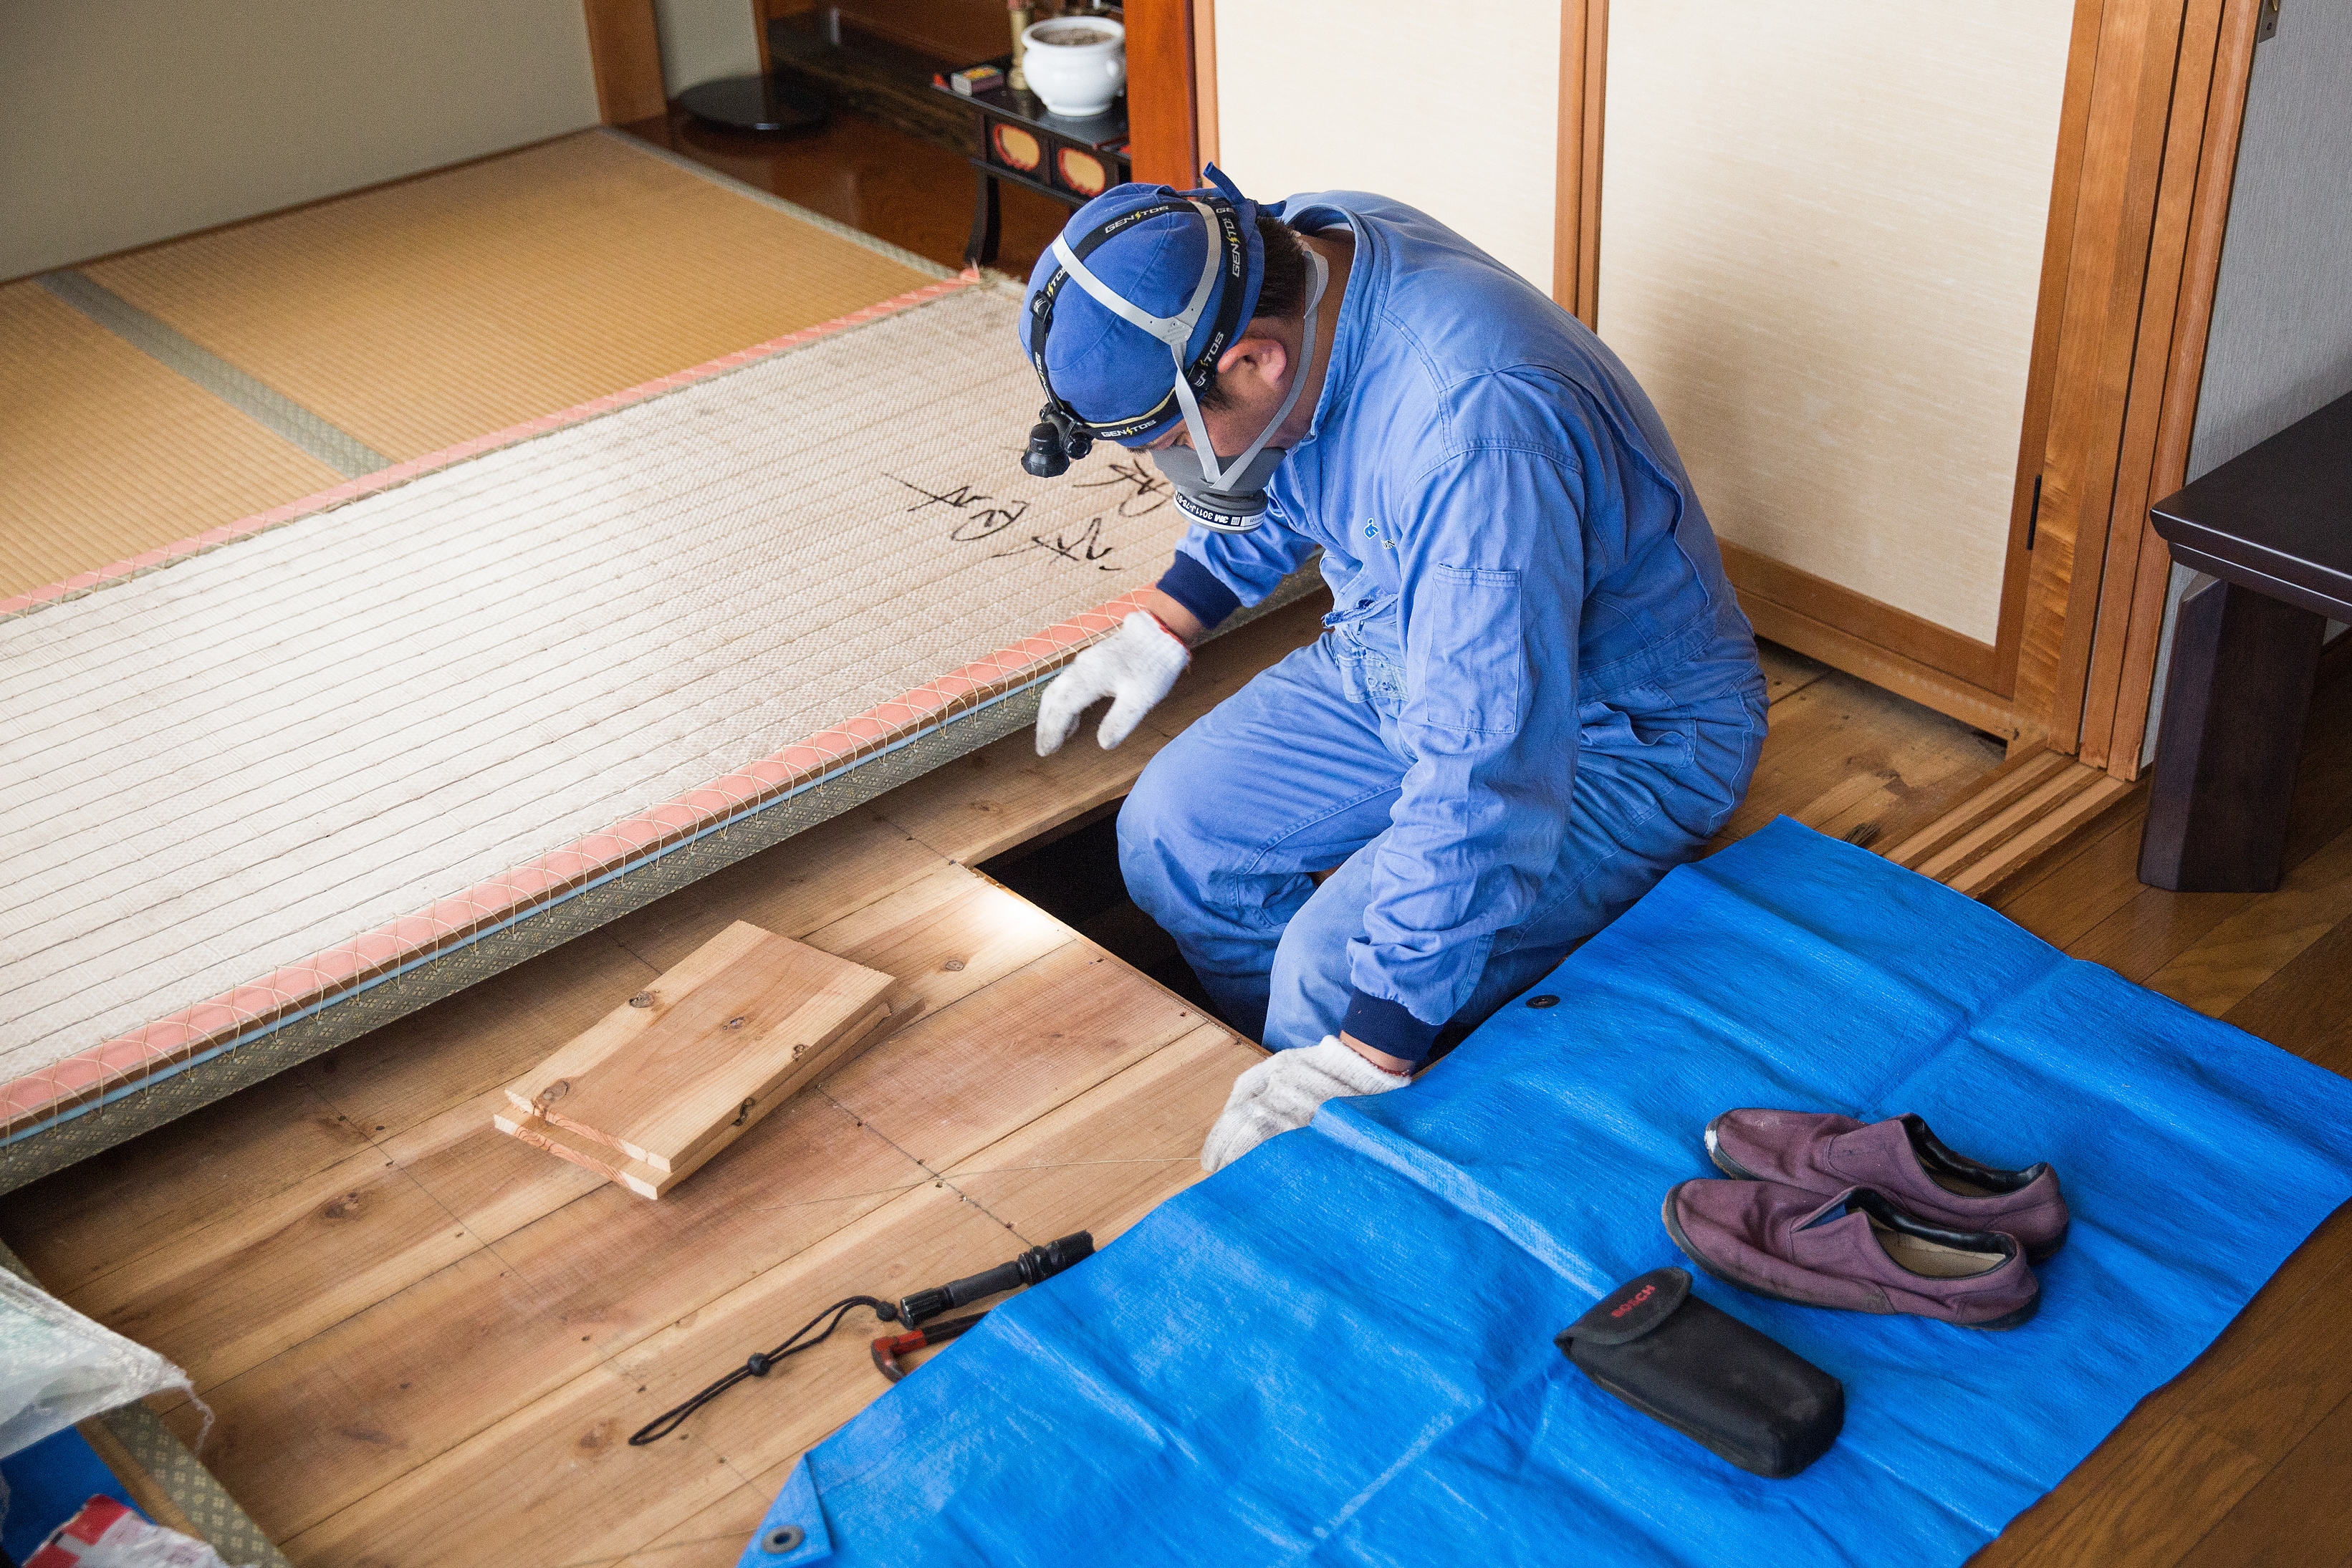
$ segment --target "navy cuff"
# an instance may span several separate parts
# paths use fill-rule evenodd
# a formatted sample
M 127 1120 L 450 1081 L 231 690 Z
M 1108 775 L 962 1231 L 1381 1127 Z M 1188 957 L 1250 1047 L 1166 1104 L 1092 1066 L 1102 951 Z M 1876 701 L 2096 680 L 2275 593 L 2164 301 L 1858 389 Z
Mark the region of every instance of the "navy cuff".
M 1205 566 L 1191 556 L 1179 551 L 1156 587 L 1186 609 L 1200 622 L 1204 631 L 1214 627 L 1240 607 L 1240 599 Z
M 1400 1003 L 1368 995 L 1360 989 L 1355 990 L 1341 1027 L 1342 1031 L 1373 1049 L 1416 1064 L 1427 1057 L 1441 1026 L 1422 1021 Z

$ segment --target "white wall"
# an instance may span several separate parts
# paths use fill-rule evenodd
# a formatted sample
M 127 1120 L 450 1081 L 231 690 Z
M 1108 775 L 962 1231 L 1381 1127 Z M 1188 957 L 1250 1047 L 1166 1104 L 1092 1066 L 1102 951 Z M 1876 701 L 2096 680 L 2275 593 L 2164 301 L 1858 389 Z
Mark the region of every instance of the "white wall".
M 1255 200 L 1335 188 L 1369 190 L 1423 208 L 1549 293 L 1554 246 L 1560 9 L 1558 0 L 1503 0 L 1460 11 L 1412 0 L 1217 0 L 1214 16 L 1219 163 Z
M 2352 4 L 2346 0 L 2286 0 L 2274 37 L 2256 47 L 2189 464 L 2189 478 L 2198 477 L 2352 390 Z M 2143 759 L 2154 758 L 2174 612 L 2196 574 L 2175 567 Z
M 1659 408 L 1724 538 L 1987 643 L 1996 635 L 2072 16 L 2071 0 L 1616 0 L 1610 8 L 1598 307 L 1600 334 L 1625 359 Z
M 581 0 L 0 0 L 0 279 L 32 273 L 532 141 L 595 123 L 598 116 Z
M 752 0 L 654 0 L 666 91 L 673 99 L 688 88 L 716 78 L 758 75 L 759 55 Z

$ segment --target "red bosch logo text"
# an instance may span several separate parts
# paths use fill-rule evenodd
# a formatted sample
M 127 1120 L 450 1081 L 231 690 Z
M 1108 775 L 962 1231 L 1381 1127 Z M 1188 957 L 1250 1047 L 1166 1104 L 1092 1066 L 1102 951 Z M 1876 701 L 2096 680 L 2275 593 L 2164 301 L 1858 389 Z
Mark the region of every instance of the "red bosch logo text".
M 1654 1294 L 1656 1288 L 1655 1283 L 1646 1284 L 1632 1297 L 1611 1312 L 1612 1319 L 1620 1318 Z

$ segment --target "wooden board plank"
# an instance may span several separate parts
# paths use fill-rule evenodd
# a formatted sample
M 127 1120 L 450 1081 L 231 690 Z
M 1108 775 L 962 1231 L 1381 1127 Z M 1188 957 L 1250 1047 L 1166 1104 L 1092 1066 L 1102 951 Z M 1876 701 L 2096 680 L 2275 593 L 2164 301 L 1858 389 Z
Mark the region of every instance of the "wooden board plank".
M 1884 852 L 1886 857 L 1913 870 L 2066 769 L 2070 760 L 2062 754 L 2036 748 L 2011 755 L 1981 779 L 1969 795 L 1934 824 Z
M 2140 831 L 2146 815 L 2145 798 L 2095 828 L 2068 852 L 2051 857 L 2033 873 L 1989 900 L 1998 910 L 2042 939 L 2065 949 L 2130 899 L 2141 888 L 2137 877 Z
M 824 1092 L 929 1167 L 943 1170 L 1207 1021 L 1202 1014 L 1088 942 L 1070 942 L 1000 982 L 904 1030 L 824 1082 Z
M 2335 1563 L 2352 1552 L 2352 1511 L 2338 1506 L 2345 1477 L 2352 1474 L 2352 1397 L 2341 1402 L 2210 1529 L 2180 1561 L 2180 1568 L 2254 1568 L 2268 1563 Z
M 615 942 L 658 971 L 674 965 L 737 919 L 798 939 L 940 870 L 943 856 L 887 821 L 871 805 L 833 818 L 625 916 L 606 928 Z M 880 797 L 883 803 L 897 798 L 894 790 Z
M 1937 817 L 2004 758 L 2001 743 L 1843 672 L 1831 672 L 1770 706 L 1769 737 L 1748 797 L 1713 842 L 1719 847 L 1757 830 L 1784 813 L 1832 836 L 1871 845 L 1899 842 Z
M 627 1043 L 590 1057 L 570 1047 L 506 1090 L 509 1102 L 582 1134 L 602 1140 L 665 1173 L 688 1169 L 867 1033 L 889 1013 L 883 998 L 895 983 L 892 977 L 740 921 L 643 993 L 647 1006 L 626 1004 L 583 1040 L 625 1033 Z M 631 1013 L 655 1014 L 651 1023 L 631 1030 Z
M 575 1133 L 543 1117 L 522 1113 L 510 1106 L 494 1113 L 491 1123 L 496 1130 L 612 1181 L 640 1197 L 657 1199 L 689 1174 L 658 1169 L 634 1159 L 611 1145 Z
M 426 1275 L 480 1249 L 483 1244 L 382 1152 L 371 1149 L 263 1201 L 233 1210 L 217 1222 L 100 1277 L 68 1298 L 79 1310 L 169 1357 L 188 1371 L 198 1393 L 393 1292 L 400 1281 Z
M 771 934 L 747 922 L 736 921 L 660 975 L 507 1086 L 507 1094 L 517 1112 L 538 1115 L 541 1098 L 553 1083 L 582 1078 L 635 1044 L 700 988 L 716 979 L 729 966 L 758 950 Z
M 803 1095 L 779 1110 L 658 1205 L 643 1202 L 607 1184 L 501 1239 L 496 1252 L 481 1251 L 299 1343 L 207 1394 L 218 1421 L 205 1455 L 225 1483 L 281 1542 L 387 1485 L 818 1240 L 936 1177 L 820 1095 Z M 173 1423 L 193 1438 L 197 1419 L 191 1410 Z M 630 1430 L 660 1407 L 631 1407 Z
M 2256 898 L 2218 924 L 2146 981 L 2151 988 L 2215 1017 L 2226 1012 L 2352 914 L 2352 830 L 2289 872 L 2274 893 Z
M 2010 1563 L 2074 1567 L 2095 1563 L 2105 1568 L 2169 1568 L 2210 1524 L 2250 1492 L 2267 1467 L 2187 1418 L 2174 1418 L 2144 1448 L 2133 1454 L 2099 1487 L 2082 1498 L 2029 1550 L 2005 1550 L 1999 1540 L 1972 1561 L 1985 1568 Z
M 2228 1022 L 2334 1071 L 2352 1076 L 2352 920 L 2347 920 L 2313 943 L 2222 1015 Z
M 2095 775 L 2086 784 L 2058 799 L 2036 819 L 2024 823 L 1974 861 L 1945 878 L 1947 884 L 1973 897 L 1985 897 L 2030 872 L 2040 855 L 2060 852 L 2078 831 L 2092 828 L 2103 816 L 2145 796 L 2146 790 L 2098 770 L 2089 770 Z
M 815 1443 L 885 1389 L 853 1324 L 822 1350 L 793 1361 L 787 1373 L 748 1384 L 704 1408 L 675 1437 L 640 1449 L 625 1446 L 627 1434 L 848 1291 L 888 1297 L 1001 1263 L 1022 1245 L 1002 1224 L 952 1189 L 928 1185 L 898 1197 L 366 1495 L 285 1542 L 289 1557 L 318 1568 L 412 1563 L 455 1568 L 467 1565 L 607 1562 L 645 1546 L 726 1500 L 745 1477 L 757 1477 Z
M 1041 1240 L 1087 1228 L 1100 1246 L 1138 1221 L 1156 1205 L 1202 1178 L 1199 1150 L 1239 1074 L 1265 1058 L 1264 1051 L 1213 1022 L 1190 1031 L 1024 1126 L 1013 1135 L 957 1163 L 945 1173 L 948 1181 L 1024 1236 Z

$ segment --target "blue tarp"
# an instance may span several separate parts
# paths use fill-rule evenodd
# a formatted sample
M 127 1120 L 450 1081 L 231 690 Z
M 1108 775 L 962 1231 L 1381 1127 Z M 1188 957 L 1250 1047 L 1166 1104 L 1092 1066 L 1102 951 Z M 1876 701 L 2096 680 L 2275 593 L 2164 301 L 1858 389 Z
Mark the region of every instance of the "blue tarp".
M 1159 1208 L 1090 1261 L 1015 1298 L 803 1458 L 741 1561 L 746 1564 L 1423 1564 L 1441 1561 L 1599 1564 L 1958 1563 L 2061 1479 L 2146 1395 L 2189 1364 L 2352 1187 L 2352 1082 L 2061 953 L 1960 894 L 1786 820 L 1666 881 L 1538 986 L 1559 1007 L 1509 1006 L 1412 1089 L 1333 1106 Z M 1602 1394 L 1557 1352 L 1550 1337 L 1618 1281 L 1681 1260 L 1658 1219 L 1670 1184 L 1710 1176 L 1701 1130 L 1717 1111 L 1748 1105 L 1840 1110 L 1868 1119 L 1917 1111 L 1954 1146 L 2000 1166 L 2053 1161 L 2074 1210 L 2069 1243 L 2044 1266 L 2040 1315 L 2006 1333 L 1781 1305 L 1700 1279 L 1697 1291 L 1843 1379 L 1848 1415 L 1838 1446 L 1793 1480 L 1752 1478 Z M 807 1532 L 793 1552 L 764 1554 L 761 1536 L 784 1523 Z

